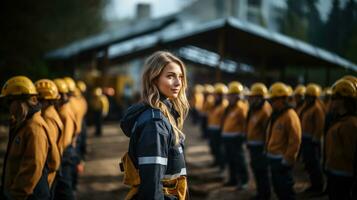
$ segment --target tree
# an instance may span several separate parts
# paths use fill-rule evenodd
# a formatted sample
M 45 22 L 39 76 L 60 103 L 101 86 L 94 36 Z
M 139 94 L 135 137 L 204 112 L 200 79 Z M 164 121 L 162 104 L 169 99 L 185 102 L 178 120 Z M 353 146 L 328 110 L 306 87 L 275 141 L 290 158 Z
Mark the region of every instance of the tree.
M 21 74 L 29 76 L 34 79 L 46 77 L 52 75 L 43 58 L 44 53 L 52 49 L 60 47 L 70 42 L 99 32 L 102 27 L 102 8 L 105 1 L 97 0 L 54 0 L 50 1 L 44 0 L 38 0 L 34 1 L 26 0 L 20 2 L 9 0 L 4 0 L 0 8 L 0 23 L 2 29 L 0 33 L 1 42 L 0 49 L 0 77 L 2 81 L 10 76 Z
M 305 1 L 288 0 L 287 2 L 288 8 L 284 15 L 283 19 L 281 23 L 281 31 L 282 33 L 295 38 L 306 41 L 307 39 L 306 32 L 307 28 L 305 16 L 306 15 L 305 6 Z

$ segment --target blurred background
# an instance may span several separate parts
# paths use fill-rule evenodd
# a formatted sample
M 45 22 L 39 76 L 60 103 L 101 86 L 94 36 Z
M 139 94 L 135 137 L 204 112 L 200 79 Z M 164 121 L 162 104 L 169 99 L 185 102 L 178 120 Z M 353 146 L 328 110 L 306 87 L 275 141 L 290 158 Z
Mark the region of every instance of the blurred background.
M 190 85 L 205 82 L 228 81 L 238 79 L 248 85 L 257 80 L 269 83 L 277 80 L 281 80 L 293 85 L 313 81 L 323 85 L 329 85 L 344 74 L 356 74 L 357 52 L 357 6 L 355 0 L 167 0 L 61 0 L 47 1 L 43 0 L 31 1 L 27 0 L 20 3 L 16 1 L 4 1 L 0 9 L 1 30 L 0 61 L 0 81 L 2 85 L 8 77 L 20 74 L 26 75 L 35 80 L 46 77 L 52 78 L 67 75 L 84 80 L 91 86 L 98 85 L 115 89 L 115 96 L 118 101 L 128 96 L 134 97 L 139 88 L 140 71 L 146 56 L 156 50 L 165 49 L 173 52 L 184 60 L 188 66 Z
M 89 145 L 94 144 L 86 173 L 81 179 L 79 194 L 80 199 L 112 199 L 119 196 L 123 197 L 127 189 L 120 189 L 121 175 L 117 167 L 120 155 L 125 151 L 128 140 L 118 136 L 117 122 L 120 118 L 124 109 L 139 98 L 141 72 L 145 58 L 156 50 L 169 50 L 184 60 L 188 70 L 189 90 L 199 83 L 229 82 L 233 80 L 237 80 L 248 86 L 257 81 L 264 82 L 268 85 L 276 81 L 283 81 L 293 86 L 314 82 L 327 87 L 345 74 L 357 75 L 357 0 L 351 0 L 51 0 L 27 0 L 21 1 L 3 0 L 0 7 L 0 82 L 1 86 L 9 77 L 16 75 L 24 75 L 35 81 L 41 78 L 52 78 L 68 76 L 85 81 L 89 89 L 101 87 L 109 99 L 110 109 L 107 120 L 115 120 L 116 125 L 103 127 L 108 137 L 89 139 Z M 190 143 L 194 146 L 188 152 L 192 175 L 201 174 L 200 178 L 191 178 L 191 185 L 197 185 L 195 199 L 205 199 L 206 191 L 215 188 L 215 177 L 201 177 L 203 173 L 191 166 L 206 165 L 201 163 L 191 164 L 202 161 L 202 147 L 208 156 L 205 142 L 193 139 Z M 199 132 L 194 128 L 185 126 L 188 132 Z M 225 191 L 212 196 L 211 199 L 218 199 Z M 300 189 L 306 186 L 302 181 L 297 185 Z M 208 183 L 204 188 L 203 183 Z

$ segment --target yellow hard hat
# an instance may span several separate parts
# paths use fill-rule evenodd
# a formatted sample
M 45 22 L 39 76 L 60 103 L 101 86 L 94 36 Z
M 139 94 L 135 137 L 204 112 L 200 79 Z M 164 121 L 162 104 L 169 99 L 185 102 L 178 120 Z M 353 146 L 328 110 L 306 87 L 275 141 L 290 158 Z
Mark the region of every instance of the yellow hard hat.
M 69 92 L 74 92 L 76 87 L 75 81 L 70 77 L 64 77 L 63 79 L 67 85 L 68 87 Z
M 77 86 L 82 93 L 84 93 L 85 92 L 87 87 L 86 88 L 86 84 L 82 81 L 77 81 Z
M 228 93 L 231 94 L 240 94 L 244 89 L 243 85 L 240 82 L 236 81 L 232 81 L 234 82 L 230 82 L 228 86 Z
M 6 82 L 2 88 L 1 94 L 1 98 L 2 97 L 17 95 L 34 95 L 38 94 L 34 85 L 32 81 L 28 78 L 24 76 L 15 76 L 6 81 Z
M 307 85 L 306 88 L 306 92 L 305 94 L 309 96 L 319 97 L 321 94 L 321 87 L 318 85 L 314 83 L 311 83 Z
M 216 83 L 214 86 L 214 90 L 216 91 L 213 91 L 217 94 L 226 94 L 228 91 L 228 89 L 226 85 L 222 83 Z
M 202 93 L 204 90 L 204 86 L 200 85 L 201 84 L 196 84 L 194 88 L 194 92 L 197 93 Z
M 93 91 L 93 93 L 95 96 L 99 96 L 102 95 L 102 89 L 100 87 L 96 87 Z
M 344 79 L 339 79 L 341 80 L 336 81 L 332 87 L 332 95 L 339 95 L 345 97 L 351 97 L 356 98 L 357 96 L 357 89 L 355 85 L 354 85 L 352 81 Z
M 62 93 L 68 93 L 69 91 L 68 87 L 66 83 L 63 79 L 58 78 L 53 80 L 57 87 L 59 92 Z
M 260 82 L 256 82 L 258 83 L 255 83 L 251 86 L 250 91 L 250 95 L 253 96 L 266 96 L 268 94 L 268 90 L 266 86 L 264 86 L 266 85 Z
M 304 96 L 306 91 L 306 87 L 303 85 L 299 85 L 297 86 L 296 86 L 294 91 L 294 95 L 297 95 Z
M 357 78 L 355 76 L 349 75 L 347 75 L 341 78 L 342 79 L 348 80 L 351 81 L 357 88 Z
M 288 96 L 292 96 L 293 94 L 293 89 L 290 85 L 286 85 L 286 86 L 288 90 Z
M 214 93 L 214 87 L 213 86 L 209 84 L 205 84 L 204 87 L 205 94 L 206 93 L 212 93 L 210 94 Z
M 50 100 L 57 99 L 61 98 L 60 97 L 57 86 L 56 85 L 54 82 L 48 79 L 42 79 L 35 82 L 35 86 L 39 94 L 40 98 Z
M 281 82 L 277 82 L 272 85 L 271 86 L 269 90 L 270 96 L 270 98 L 279 97 L 284 97 L 284 96 L 286 97 L 290 95 L 288 87 L 283 83 Z

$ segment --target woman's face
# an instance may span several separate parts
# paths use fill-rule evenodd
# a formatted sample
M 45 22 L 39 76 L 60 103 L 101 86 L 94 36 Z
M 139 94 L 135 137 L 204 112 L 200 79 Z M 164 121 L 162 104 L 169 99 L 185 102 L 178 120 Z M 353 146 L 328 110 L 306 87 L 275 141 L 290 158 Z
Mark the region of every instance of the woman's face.
M 157 86 L 160 92 L 168 98 L 173 99 L 177 98 L 180 91 L 182 87 L 183 74 L 180 66 L 173 62 L 166 65 L 160 75 L 156 83 Z

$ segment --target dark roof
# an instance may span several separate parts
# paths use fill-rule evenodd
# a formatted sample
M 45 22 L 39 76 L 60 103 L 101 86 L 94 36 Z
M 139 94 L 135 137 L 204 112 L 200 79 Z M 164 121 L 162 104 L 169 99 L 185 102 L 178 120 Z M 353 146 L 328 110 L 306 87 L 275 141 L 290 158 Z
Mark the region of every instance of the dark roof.
M 105 46 L 109 48 L 108 55 L 110 60 L 119 61 L 125 61 L 140 55 L 144 55 L 150 53 L 155 50 L 166 48 L 173 49 L 190 45 L 218 53 L 223 50 L 224 56 L 235 61 L 257 66 L 263 65 L 279 67 L 287 65 L 307 66 L 340 67 L 357 71 L 357 65 L 335 54 L 293 38 L 274 32 L 248 22 L 242 21 L 236 18 L 230 17 L 192 26 L 187 26 L 178 23 L 167 23 L 164 19 L 157 22 L 156 29 L 153 25 L 149 25 L 139 28 L 131 27 L 115 35 L 108 34 L 105 40 L 98 36 L 94 42 L 89 39 L 74 43 L 64 48 L 49 53 L 47 56 L 53 59 L 68 59 L 74 56 L 79 55 L 89 49 L 95 50 Z

